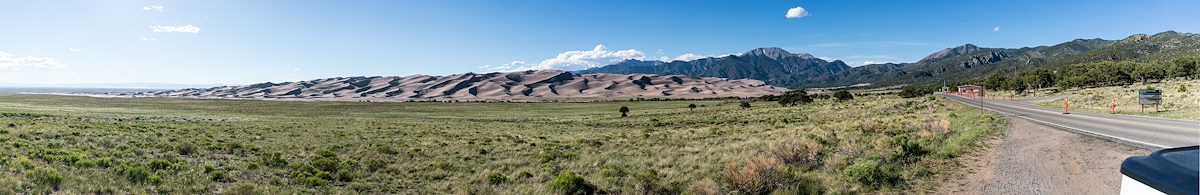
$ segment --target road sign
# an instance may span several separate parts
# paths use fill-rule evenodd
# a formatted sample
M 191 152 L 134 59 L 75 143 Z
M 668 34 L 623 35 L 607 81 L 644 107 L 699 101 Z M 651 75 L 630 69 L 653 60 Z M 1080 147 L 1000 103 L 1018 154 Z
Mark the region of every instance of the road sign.
M 1162 91 L 1158 90 L 1140 89 L 1139 92 L 1139 103 L 1142 107 L 1143 111 L 1146 105 L 1154 105 L 1156 112 L 1158 111 L 1158 105 L 1160 105 L 1162 100 L 1161 97 Z
M 1144 105 L 1157 105 L 1161 104 L 1161 94 L 1162 94 L 1161 90 L 1154 90 L 1140 89 L 1139 92 L 1139 104 Z

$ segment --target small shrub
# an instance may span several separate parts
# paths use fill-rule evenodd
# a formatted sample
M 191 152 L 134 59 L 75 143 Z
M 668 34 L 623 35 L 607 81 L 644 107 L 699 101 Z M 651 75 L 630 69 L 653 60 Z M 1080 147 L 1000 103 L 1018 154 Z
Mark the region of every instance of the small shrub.
M 308 177 L 303 177 L 298 179 L 301 183 L 312 187 L 324 185 L 325 181 L 318 177 L 314 176 L 310 176 Z
M 24 169 L 29 170 L 27 169 L 32 169 L 36 168 L 37 165 L 33 162 L 31 160 L 25 159 L 22 159 L 18 160 L 19 165 Z
M 808 141 L 803 142 L 795 141 L 787 142 L 771 146 L 767 149 L 771 154 L 785 163 L 793 165 L 806 169 L 814 169 L 819 167 L 823 164 L 821 150 L 822 146 L 816 142 Z
M 102 167 L 110 167 L 114 164 L 114 160 L 110 157 L 101 157 L 103 158 L 99 158 L 96 162 L 96 165 Z
M 547 188 L 560 193 L 561 194 L 594 194 L 596 189 L 582 178 L 570 172 L 564 172 L 559 175 L 551 180 L 547 183 Z
M 337 181 L 347 182 L 351 182 L 355 178 L 355 174 L 351 171 L 343 170 L 344 171 L 340 171 L 335 174 L 335 177 Z
M 230 189 L 228 190 L 223 192 L 222 195 L 253 195 L 260 194 L 256 189 L 256 185 L 251 183 L 241 183 Z
M 148 164 L 149 168 L 153 171 L 169 169 L 172 165 L 172 163 L 168 161 L 163 160 L 153 159 L 154 160 L 150 160 Z
M 209 172 L 209 176 L 212 181 L 221 182 L 227 181 L 228 178 L 226 176 L 222 171 L 214 171 L 210 173 Z
M 186 142 L 185 142 L 176 146 L 175 148 L 178 154 L 186 156 L 189 155 L 193 154 L 196 152 L 197 148 L 194 144 Z
M 921 145 L 921 141 L 917 138 L 910 135 L 906 134 L 895 137 L 892 141 L 892 145 L 899 150 L 897 154 L 897 158 L 915 158 L 924 155 L 929 152 Z
M 377 151 L 383 154 L 394 155 L 398 154 L 399 152 L 392 147 L 384 145 L 378 145 L 376 148 Z
M 312 160 L 311 159 L 310 165 L 313 167 L 323 171 L 329 172 L 333 172 L 337 171 L 338 167 L 338 163 L 336 160 L 323 157 L 318 157 Z
M 621 113 L 621 117 L 627 117 L 627 113 L 631 110 L 628 107 L 624 106 L 623 106 L 619 108 L 619 112 Z
M 161 177 L 157 175 L 151 175 L 147 178 L 147 182 L 154 185 L 159 185 L 163 182 Z
M 119 173 L 124 176 L 130 181 L 136 183 L 145 183 L 149 181 L 152 173 L 146 166 L 138 164 L 130 165 L 126 164 L 122 164 L 115 170 Z
M 522 172 L 518 174 L 518 178 L 531 178 L 534 176 L 530 173 L 525 171 L 522 171 Z
M 504 183 L 508 180 L 506 176 L 498 172 L 494 172 L 496 173 L 489 174 L 486 178 L 487 183 L 494 185 L 496 185 Z
M 372 172 L 377 171 L 386 167 L 387 166 L 387 162 L 383 160 L 377 159 L 369 159 L 364 162 L 365 166 L 367 170 Z
M 76 167 L 77 166 L 86 168 L 87 167 L 92 167 L 97 166 L 97 165 L 96 161 L 84 159 L 82 159 L 75 162 Z
M 900 179 L 893 169 L 885 165 L 876 160 L 859 160 L 844 169 L 844 172 L 846 176 L 853 180 L 869 186 L 876 186 L 891 185 L 897 183 Z
M 690 185 L 686 191 L 686 194 L 701 195 L 718 195 L 722 194 L 718 184 L 710 179 L 704 179 L 706 180 L 701 180 Z
M 27 173 L 26 172 L 26 177 L 38 184 L 50 187 L 55 190 L 58 190 L 63 180 L 63 176 L 57 171 L 53 169 L 39 167 Z
M 287 165 L 287 161 L 283 159 L 279 153 L 271 153 L 260 156 L 259 161 L 261 164 L 266 166 L 273 167 L 282 167 L 286 165 Z
M 604 166 L 599 170 L 599 174 L 602 176 L 607 177 L 624 177 L 626 174 L 623 169 L 620 168 L 610 164 Z
M 314 176 L 323 180 L 332 180 L 334 179 L 333 175 L 328 172 L 322 171 L 318 171 Z
M 778 159 L 763 155 L 756 155 L 739 164 L 731 163 L 726 166 L 726 172 L 731 188 L 749 194 L 766 194 L 771 192 L 780 187 L 793 183 L 790 172 Z

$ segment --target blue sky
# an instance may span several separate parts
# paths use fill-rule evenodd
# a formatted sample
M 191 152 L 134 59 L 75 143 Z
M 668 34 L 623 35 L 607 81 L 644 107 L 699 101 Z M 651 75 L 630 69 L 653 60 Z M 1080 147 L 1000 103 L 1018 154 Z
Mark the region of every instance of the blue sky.
M 1170 30 L 1199 33 L 1200 1 L 840 1 L 425 1 L 243 1 L 221 0 L 187 1 L 20 1 L 0 0 L 0 84 L 122 83 L 243 84 L 271 81 L 287 81 L 346 76 L 406 75 L 421 74 L 437 75 L 535 68 L 577 69 L 623 59 L 672 60 L 740 53 L 758 47 L 776 47 L 858 65 L 868 62 L 912 62 L 941 49 L 971 43 L 984 47 L 1018 47 L 1056 44 L 1078 38 L 1120 39 L 1135 33 L 1155 33 Z M 787 17 L 789 10 L 801 6 L 805 12 L 792 12 L 800 17 Z

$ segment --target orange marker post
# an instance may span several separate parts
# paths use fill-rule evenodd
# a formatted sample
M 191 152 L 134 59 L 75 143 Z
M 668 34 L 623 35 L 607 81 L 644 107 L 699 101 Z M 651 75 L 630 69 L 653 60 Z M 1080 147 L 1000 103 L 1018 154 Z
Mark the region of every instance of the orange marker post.
M 1069 101 L 1068 99 L 1064 97 L 1064 110 L 1063 114 L 1069 114 Z
M 1113 97 L 1111 106 L 1111 110 L 1110 114 L 1116 114 L 1115 105 L 1116 107 L 1116 99 L 1117 98 Z

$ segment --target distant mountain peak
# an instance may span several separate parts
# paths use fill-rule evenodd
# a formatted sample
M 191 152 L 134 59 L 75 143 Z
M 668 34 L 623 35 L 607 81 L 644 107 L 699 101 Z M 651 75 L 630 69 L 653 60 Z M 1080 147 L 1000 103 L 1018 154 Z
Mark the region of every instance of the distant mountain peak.
M 762 48 L 757 48 L 746 52 L 741 56 L 752 56 L 750 55 L 759 56 L 765 56 L 771 59 L 778 60 L 788 57 L 797 57 L 807 59 L 811 59 L 816 58 L 810 54 L 804 53 L 795 54 L 797 53 L 791 53 L 781 48 L 775 47 L 766 47 Z
M 969 43 L 961 46 L 951 48 L 947 48 L 943 50 L 934 53 L 920 60 L 922 61 L 928 61 L 940 59 L 957 56 L 974 52 L 981 49 L 977 46 Z

